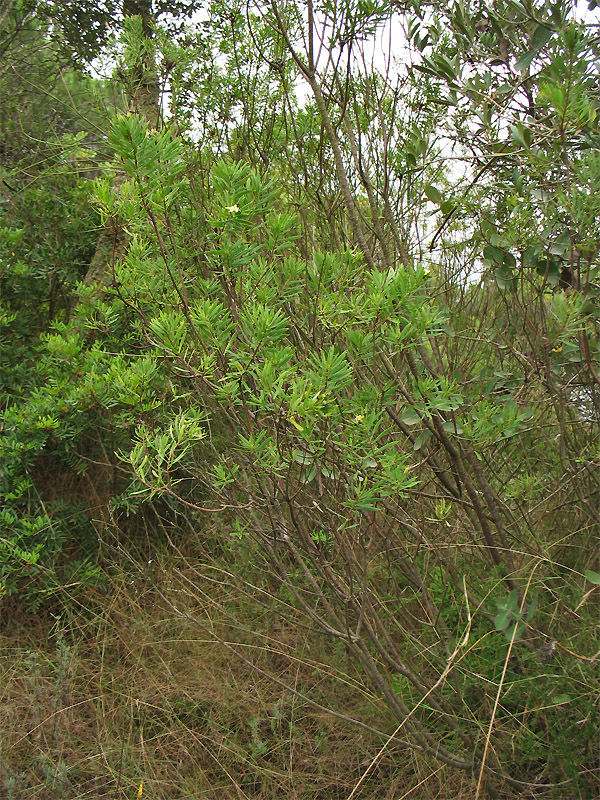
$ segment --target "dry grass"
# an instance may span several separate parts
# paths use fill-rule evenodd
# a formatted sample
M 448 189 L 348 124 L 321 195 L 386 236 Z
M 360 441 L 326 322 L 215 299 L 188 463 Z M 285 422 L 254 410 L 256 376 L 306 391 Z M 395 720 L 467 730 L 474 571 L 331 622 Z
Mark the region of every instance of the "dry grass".
M 386 711 L 347 663 L 344 650 L 275 615 L 259 612 L 222 574 L 218 582 L 210 571 L 211 594 L 202 594 L 201 568 L 171 557 L 169 564 L 148 574 L 119 572 L 76 613 L 46 619 L 4 614 L 0 690 L 0 797 L 7 800 L 74 800 L 78 798 L 134 798 L 143 779 L 143 797 L 152 800 L 206 799 L 231 800 L 340 800 L 347 798 L 382 743 L 370 732 L 319 711 L 234 656 L 198 627 L 193 618 L 203 619 L 212 633 L 235 645 L 250 662 L 317 702 L 380 727 Z M 416 758 L 409 750 L 390 749 L 355 794 L 361 800 L 416 798 L 473 798 L 474 782 L 466 776 Z M 174 613 L 162 600 L 166 596 L 188 616 Z

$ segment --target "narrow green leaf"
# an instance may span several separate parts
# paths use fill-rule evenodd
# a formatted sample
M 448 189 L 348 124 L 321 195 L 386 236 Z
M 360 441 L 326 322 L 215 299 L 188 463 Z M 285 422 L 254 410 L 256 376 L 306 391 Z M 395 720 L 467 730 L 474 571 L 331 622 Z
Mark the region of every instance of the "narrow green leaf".
M 534 615 L 537 608 L 537 604 L 538 602 L 536 597 L 532 601 L 525 617 L 525 621 L 526 623 L 530 622 Z
M 511 138 L 516 142 L 525 148 L 529 148 L 529 143 L 531 139 L 531 135 L 529 131 L 519 122 L 516 126 L 511 126 L 510 131 Z
M 507 640 L 517 641 L 520 637 L 524 631 L 526 627 L 523 622 L 517 622 L 513 633 L 512 627 L 506 630 L 505 631 L 505 636 Z

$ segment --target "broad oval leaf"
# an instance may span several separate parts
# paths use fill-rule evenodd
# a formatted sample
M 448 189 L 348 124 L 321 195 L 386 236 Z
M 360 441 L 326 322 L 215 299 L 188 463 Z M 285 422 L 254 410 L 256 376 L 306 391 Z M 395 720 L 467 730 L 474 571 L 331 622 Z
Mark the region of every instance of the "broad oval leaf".
M 425 187 L 424 191 L 426 196 L 430 201 L 439 205 L 442 201 L 442 196 L 440 192 L 437 188 L 430 184 Z
M 594 571 L 590 570 L 586 570 L 585 575 L 586 579 L 591 583 L 595 585 L 600 585 L 600 574 Z
M 421 418 L 417 411 L 412 408 L 408 408 L 405 412 L 402 417 L 402 422 L 406 425 L 410 426 L 415 425 L 421 422 Z
M 532 36 L 531 41 L 532 49 L 539 50 L 545 46 L 553 35 L 553 31 L 545 26 L 543 25 L 538 25 L 535 30 Z

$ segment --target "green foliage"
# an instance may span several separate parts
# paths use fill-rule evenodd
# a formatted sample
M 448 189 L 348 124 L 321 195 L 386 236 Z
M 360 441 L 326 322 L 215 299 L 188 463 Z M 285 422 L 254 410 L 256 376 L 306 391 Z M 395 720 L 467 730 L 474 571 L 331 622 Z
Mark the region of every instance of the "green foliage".
M 598 96 L 590 65 L 597 54 L 598 41 L 557 6 L 541 3 L 530 10 L 510 0 L 500 8 L 480 10 L 413 3 L 414 17 L 402 16 L 413 63 L 400 79 L 334 66 L 333 53 L 358 47 L 387 22 L 389 3 L 319 4 L 328 58 L 317 64 L 301 6 L 245 16 L 213 3 L 213 32 L 200 25 L 186 47 L 160 32 L 152 39 L 144 17 L 128 19 L 119 52 L 132 99 L 160 68 L 173 75 L 172 118 L 158 127 L 149 111 L 110 114 L 101 146 L 110 151 L 87 203 L 83 176 L 41 172 L 8 211 L 0 234 L 0 254 L 9 289 L 0 318 L 13 348 L 4 392 L 1 567 L 4 590 L 33 606 L 63 583 L 93 583 L 95 534 L 90 512 L 62 504 L 47 475 L 75 476 L 102 490 L 106 518 L 165 510 L 197 531 L 198 518 L 216 520 L 206 558 L 224 551 L 248 560 L 264 578 L 244 588 L 275 608 L 282 599 L 312 632 L 341 643 L 380 697 L 385 719 L 418 751 L 471 773 L 486 772 L 517 789 L 561 781 L 561 754 L 576 741 L 568 780 L 583 797 L 591 737 L 590 716 L 594 657 L 589 599 L 598 581 L 590 547 L 597 520 L 599 442 Z M 99 225 L 119 239 L 100 285 L 81 284 Z M 83 138 L 73 131 L 58 140 L 52 168 L 67 157 L 93 161 Z M 247 723 L 252 761 L 268 756 L 269 743 L 256 715 Z M 441 140 L 451 140 L 467 171 L 459 176 L 440 159 Z M 298 70 L 315 96 L 301 106 L 292 89 Z M 60 286 L 59 301 L 46 287 Z
M 201 440 L 206 436 L 206 431 L 200 426 L 201 418 L 196 413 L 189 410 L 175 417 L 166 430 L 150 434 L 145 426 L 141 426 L 136 432 L 133 446 L 127 458 L 139 483 L 148 490 L 147 495 L 150 499 L 154 494 L 167 490 L 172 491 L 179 480 L 173 480 L 172 475 L 175 468 L 187 455 L 194 443 Z
M 505 597 L 496 602 L 498 613 L 493 621 L 497 630 L 502 630 L 509 641 L 515 641 L 521 636 L 534 615 L 537 605 L 537 600 L 532 601 L 526 613 L 519 605 L 517 591 L 513 589 L 507 598 Z

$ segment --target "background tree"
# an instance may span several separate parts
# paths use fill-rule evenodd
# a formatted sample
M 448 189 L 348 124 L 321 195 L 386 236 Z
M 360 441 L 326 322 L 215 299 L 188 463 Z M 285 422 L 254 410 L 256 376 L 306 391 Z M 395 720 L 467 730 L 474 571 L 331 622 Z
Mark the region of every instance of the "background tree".
M 18 448 L 78 469 L 104 495 L 105 531 L 136 537 L 126 515 L 145 523 L 152 549 L 166 530 L 170 546 L 197 547 L 177 573 L 157 569 L 150 591 L 178 624 L 218 643 L 246 666 L 258 665 L 256 638 L 236 626 L 235 603 L 224 604 L 231 621 L 213 626 L 213 598 L 252 597 L 253 627 L 289 659 L 293 653 L 267 617 L 307 633 L 338 666 L 341 651 L 349 662 L 340 680 L 358 684 L 372 706 L 351 711 L 278 674 L 271 676 L 287 695 L 380 741 L 356 775 L 350 797 L 360 793 L 385 750 L 394 764 L 411 752 L 421 765 L 439 760 L 447 775 L 473 775 L 472 792 L 591 797 L 596 783 L 592 755 L 595 688 L 592 599 L 599 580 L 593 547 L 598 529 L 598 289 L 597 36 L 565 7 L 509 3 L 489 9 L 413 4 L 408 10 L 346 2 L 312 6 L 273 3 L 236 11 L 214 3 L 211 29 L 183 29 L 175 44 L 159 29 L 152 40 L 153 63 L 168 73 L 173 118 L 158 128 L 145 112 L 113 114 L 104 143 L 124 177 L 97 179 L 92 200 L 106 230 L 126 231 L 128 246 L 114 251 L 104 293 L 84 285 L 72 320 L 57 322 L 45 338 L 36 389 L 5 416 L 14 474 L 36 472 Z M 15 515 L 6 555 L 8 588 L 23 595 L 23 561 L 60 571 L 59 549 Z M 368 64 L 368 42 L 393 22 L 407 34 L 403 63 L 379 70 Z M 139 15 L 126 24 L 121 46 L 122 75 L 136 76 L 149 38 Z M 311 93 L 300 102 L 293 86 L 302 79 Z M 197 51 L 208 68 L 201 76 L 193 57 Z

